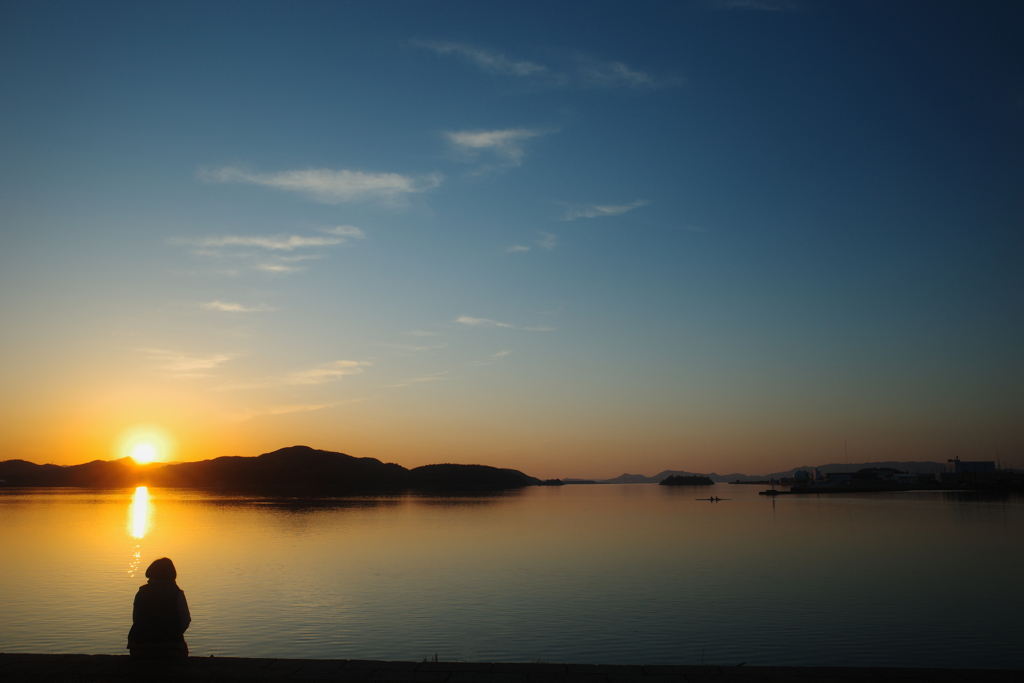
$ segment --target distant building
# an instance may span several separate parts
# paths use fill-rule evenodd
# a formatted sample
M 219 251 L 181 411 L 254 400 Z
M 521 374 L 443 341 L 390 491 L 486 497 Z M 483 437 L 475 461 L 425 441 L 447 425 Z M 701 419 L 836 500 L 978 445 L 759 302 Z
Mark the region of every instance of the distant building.
M 996 465 L 995 461 L 961 461 L 958 457 L 947 461 L 953 464 L 955 474 L 996 472 Z

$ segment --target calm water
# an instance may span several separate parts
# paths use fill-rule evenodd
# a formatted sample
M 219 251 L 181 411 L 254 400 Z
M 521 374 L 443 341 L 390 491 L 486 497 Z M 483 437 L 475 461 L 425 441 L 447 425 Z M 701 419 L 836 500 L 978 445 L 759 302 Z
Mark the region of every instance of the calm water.
M 290 501 L 166 489 L 106 491 L 0 489 L 0 652 L 123 653 L 134 594 L 150 561 L 164 555 L 174 559 L 195 620 L 186 636 L 194 655 L 417 659 L 437 654 L 441 660 L 648 663 L 794 664 L 1024 667 L 1024 499 L 936 493 L 794 497 L 772 501 L 756 495 L 758 487 L 717 485 L 713 493 L 731 501 L 697 502 L 709 489 L 610 485 L 539 488 L 490 497 L 404 497 Z

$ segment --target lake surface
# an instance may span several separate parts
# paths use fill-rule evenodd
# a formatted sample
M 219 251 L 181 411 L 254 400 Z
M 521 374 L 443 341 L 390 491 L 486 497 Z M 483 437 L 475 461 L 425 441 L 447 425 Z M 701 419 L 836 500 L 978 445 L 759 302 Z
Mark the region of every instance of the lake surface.
M 164 555 L 174 560 L 194 618 L 186 637 L 194 655 L 423 660 L 518 661 L 643 664 L 666 663 L 857 665 L 1024 668 L 1024 498 L 925 492 L 759 498 L 757 486 L 667 487 L 652 485 L 575 485 L 476 497 L 407 496 L 300 501 L 171 489 L 96 491 L 73 489 L 0 489 L 0 652 L 124 653 L 133 597 L 149 562 Z M 698 501 L 710 491 L 728 501 Z

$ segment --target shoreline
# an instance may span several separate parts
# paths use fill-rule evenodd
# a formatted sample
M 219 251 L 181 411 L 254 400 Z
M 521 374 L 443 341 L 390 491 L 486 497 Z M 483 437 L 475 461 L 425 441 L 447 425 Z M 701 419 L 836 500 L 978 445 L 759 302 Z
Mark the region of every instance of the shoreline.
M 534 663 L 507 663 L 249 658 L 225 657 L 193 657 L 172 661 L 134 661 L 127 655 L 40 654 L 0 653 L 0 678 L 7 683 L 46 681 L 61 683 L 123 682 L 144 680 L 169 681 L 229 681 L 233 682 L 287 680 L 380 681 L 418 683 L 531 683 L 535 681 L 558 683 L 829 683 L 864 680 L 924 683 L 1024 683 L 1024 670 L 872 667 L 734 666 L 694 665 L 613 665 Z

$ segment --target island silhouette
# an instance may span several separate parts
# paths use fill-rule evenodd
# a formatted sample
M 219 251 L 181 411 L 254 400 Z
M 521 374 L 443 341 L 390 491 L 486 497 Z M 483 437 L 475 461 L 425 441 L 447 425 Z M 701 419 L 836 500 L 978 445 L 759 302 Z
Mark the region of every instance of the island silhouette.
M 707 486 L 714 485 L 715 482 L 706 476 L 696 475 L 671 475 L 659 482 L 660 485 L 671 486 Z
M 378 492 L 412 490 L 435 491 L 480 491 L 514 489 L 538 485 L 561 485 L 559 480 L 541 480 L 517 470 L 474 464 L 433 464 L 410 469 L 368 457 L 358 457 L 299 445 L 280 449 L 254 457 L 228 456 L 194 462 L 140 465 L 130 458 L 108 461 L 98 460 L 73 466 L 41 465 L 22 460 L 0 461 L 0 477 L 9 486 L 110 488 L 141 485 L 171 487 L 290 491 L 306 493 L 355 492 Z

